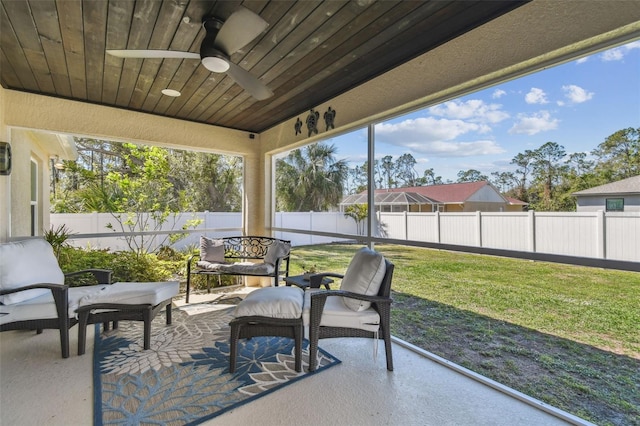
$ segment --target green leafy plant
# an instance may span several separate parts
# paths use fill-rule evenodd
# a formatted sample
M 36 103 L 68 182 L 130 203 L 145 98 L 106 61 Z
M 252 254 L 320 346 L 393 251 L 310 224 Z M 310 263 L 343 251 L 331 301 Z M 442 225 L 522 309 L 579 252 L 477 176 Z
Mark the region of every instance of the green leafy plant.
M 69 228 L 67 228 L 66 224 L 62 224 L 55 228 L 51 227 L 50 229 L 43 232 L 43 236 L 46 241 L 50 243 L 54 250 L 54 254 L 60 263 L 60 256 L 62 247 L 70 247 L 67 241 L 71 235 L 74 235 Z

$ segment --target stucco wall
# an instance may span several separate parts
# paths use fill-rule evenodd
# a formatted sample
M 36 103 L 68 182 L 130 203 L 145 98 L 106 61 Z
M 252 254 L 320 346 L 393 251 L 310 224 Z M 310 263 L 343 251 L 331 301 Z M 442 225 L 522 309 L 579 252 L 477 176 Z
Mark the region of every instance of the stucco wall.
M 12 129 L 11 134 L 12 155 L 13 163 L 10 178 L 10 191 L 11 219 L 9 227 L 9 236 L 11 237 L 31 235 L 31 159 L 37 164 L 37 192 L 36 235 L 42 235 L 45 230 L 49 229 L 49 179 L 48 156 L 46 152 L 42 150 L 38 143 L 31 138 L 29 133 L 16 129 Z

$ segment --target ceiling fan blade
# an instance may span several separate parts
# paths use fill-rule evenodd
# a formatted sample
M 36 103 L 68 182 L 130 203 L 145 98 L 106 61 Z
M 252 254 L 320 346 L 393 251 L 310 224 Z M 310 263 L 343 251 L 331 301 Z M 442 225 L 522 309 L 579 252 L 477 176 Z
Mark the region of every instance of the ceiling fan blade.
M 229 62 L 229 68 L 227 73 L 233 80 L 253 97 L 258 100 L 264 100 L 273 96 L 273 92 L 264 84 L 250 73 L 234 63 Z
M 230 56 L 253 40 L 268 27 L 268 23 L 258 15 L 246 8 L 240 7 L 237 11 L 232 14 L 223 24 L 218 33 L 215 42 L 216 46 L 226 54 Z
M 200 54 L 198 53 L 176 51 L 164 50 L 106 50 L 107 53 L 113 56 L 124 58 L 179 58 L 200 59 Z

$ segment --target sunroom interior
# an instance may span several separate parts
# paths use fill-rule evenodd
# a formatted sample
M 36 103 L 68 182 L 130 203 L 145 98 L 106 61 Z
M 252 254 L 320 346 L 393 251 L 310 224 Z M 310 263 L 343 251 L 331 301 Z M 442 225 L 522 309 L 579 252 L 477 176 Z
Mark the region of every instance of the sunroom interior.
M 615 9 L 602 2 L 556 2 L 536 1 L 522 4 L 496 18 L 474 28 L 442 44 L 391 69 L 316 104 L 302 103 L 287 116 L 257 128 L 251 120 L 251 107 L 243 110 L 244 128 L 235 128 L 145 112 L 119 107 L 117 102 L 92 102 L 79 96 L 48 96 L 46 90 L 28 89 L 10 78 L 8 69 L 19 69 L 7 59 L 12 55 L 3 55 L 3 87 L 0 91 L 0 122 L 2 139 L 12 145 L 13 172 L 3 178 L 0 190 L 5 201 L 0 212 L 1 223 L 0 240 L 5 240 L 30 234 L 31 201 L 28 192 L 21 190 L 30 177 L 32 160 L 42 165 L 38 212 L 40 229 L 47 229 L 48 197 L 46 193 L 51 156 L 73 159 L 73 153 L 65 148 L 69 136 L 81 136 L 243 156 L 244 162 L 244 191 L 243 226 L 245 234 L 272 234 L 274 204 L 273 157 L 282 152 L 360 128 L 370 128 L 371 135 L 376 122 L 455 97 L 633 40 L 640 35 L 640 7 L 634 2 L 617 2 Z M 305 123 L 311 112 L 322 112 L 336 111 L 333 127 L 325 127 L 321 117 L 315 132 L 307 131 Z M 3 50 L 8 44 L 3 40 Z
M 73 160 L 77 154 L 72 147 L 75 136 L 240 156 L 243 160 L 243 185 L 242 232 L 247 235 L 270 235 L 298 230 L 275 225 L 275 158 L 290 150 L 360 129 L 368 129 L 368 158 L 373 159 L 376 123 L 638 39 L 640 35 L 640 3 L 635 1 L 571 1 L 537 0 L 511 3 L 491 2 L 498 6 L 472 22 L 460 22 L 456 32 L 433 31 L 439 36 L 421 45 L 422 51 L 406 52 L 403 58 L 386 59 L 386 69 L 376 68 L 369 73 L 337 65 L 327 68 L 323 62 L 313 64 L 314 73 L 325 75 L 326 80 L 317 79 L 315 86 L 306 86 L 294 69 L 281 71 L 280 84 L 291 92 L 281 93 L 275 88 L 274 99 L 258 102 L 236 91 L 219 93 L 203 104 L 211 105 L 226 96 L 240 97 L 237 103 L 228 104 L 237 120 L 224 121 L 225 115 L 205 114 L 206 120 L 183 116 L 167 104 L 163 113 L 137 108 L 113 95 L 121 87 L 133 87 L 142 63 L 105 57 L 104 48 L 128 48 L 127 40 L 120 40 L 120 46 L 101 46 L 101 51 L 83 59 L 88 63 L 98 57 L 104 68 L 103 82 L 117 75 L 111 98 L 90 91 L 96 88 L 89 74 L 80 79 L 85 92 L 57 93 L 37 84 L 28 85 L 18 70 L 30 63 L 56 62 L 44 48 L 57 43 L 29 21 L 38 22 L 55 2 L 31 2 L 33 8 L 44 7 L 35 18 L 11 20 L 32 13 L 10 0 L 1 0 L 0 17 L 2 31 L 0 65 L 0 140 L 12 146 L 12 173 L 0 176 L 0 243 L 40 234 L 49 227 L 49 175 L 55 164 L 51 159 Z M 35 375 L 14 391 L 24 403 L 6 412 L 9 419 L 33 423 L 68 424 L 68 418 L 53 419 L 46 414 L 62 407 L 74 415 L 71 419 L 88 421 L 92 416 L 90 400 L 79 403 L 91 387 L 91 359 L 86 357 L 64 365 L 44 380 L 39 365 L 50 353 L 45 348 L 57 346 L 50 335 L 33 343 L 29 364 Z M 362 393 L 363 405 L 379 404 L 386 412 L 381 421 L 423 424 L 426 414 L 405 395 L 424 395 L 423 380 L 433 380 L 434 368 L 416 360 L 405 348 L 397 347 L 396 364 L 417 365 L 414 371 L 398 368 L 393 379 L 387 380 L 395 398 L 387 398 L 381 393 Z M 501 392 L 489 395 L 485 388 L 472 390 L 476 424 L 511 424 L 514 417 L 528 424 L 582 423 L 580 419 L 565 413 L 549 418 L 528 410 L 534 405 L 514 410 Z M 358 390 L 375 388 L 378 378 L 367 374 L 358 362 L 364 357 L 360 346 L 344 345 L 343 351 L 351 372 L 343 377 L 339 372 L 319 376 L 296 397 L 305 407 L 324 397 L 311 392 L 315 389 L 329 389 L 367 379 Z M 235 423 L 251 421 L 266 424 L 293 424 L 301 420 L 290 411 L 291 395 L 256 401 L 251 410 L 239 410 L 223 419 Z M 457 402 L 461 389 L 470 390 L 474 385 L 443 373 L 437 380 L 445 393 L 435 396 L 444 409 L 431 419 L 433 424 L 453 424 L 464 419 Z M 187 10 L 197 16 L 215 3 L 227 11 L 241 5 L 257 12 L 293 5 L 297 2 L 270 1 L 198 2 L 172 2 L 183 9 L 174 19 L 186 24 Z M 25 384 L 61 386 L 70 392 L 64 400 L 44 398 L 42 410 L 31 410 L 33 402 L 19 395 L 32 395 Z M 341 422 L 340 411 L 308 410 L 307 423 Z M 5 366 L 14 366 L 6 360 L 21 357 L 14 336 L 3 336 Z M 308 117 L 319 111 L 319 116 L 328 111 L 336 111 L 330 127 L 319 117 L 316 132 L 307 127 Z M 329 9 L 337 4 L 363 10 L 378 3 L 409 3 L 405 2 L 331 2 L 318 2 Z M 181 48 L 194 51 L 203 35 L 198 24 L 191 28 L 191 43 Z M 22 380 L 15 370 L 3 370 L 3 384 Z M 381 240 L 369 229 L 359 238 L 364 244 Z M 88 11 L 74 18 L 90 27 L 92 15 Z M 78 46 L 64 46 L 69 65 Z M 189 87 L 184 80 L 182 91 L 198 97 L 197 87 Z M 268 83 L 274 80 L 265 69 L 257 76 Z M 327 84 L 333 79 L 351 83 L 345 87 Z M 322 21 L 314 28 L 307 25 L 309 35 L 322 28 Z M 76 80 L 75 68 L 69 67 L 69 82 Z M 277 34 L 267 32 L 265 39 L 278 40 Z M 338 350 L 342 344 L 328 343 L 329 350 Z M 455 7 L 458 2 L 432 2 Z M 150 34 L 156 22 L 145 23 Z M 369 209 L 371 222 L 375 221 L 375 209 Z M 84 46 L 91 46 L 91 38 L 85 35 Z M 32 186 L 34 169 L 39 185 Z M 128 23 L 126 35 L 136 30 Z M 171 78 L 162 85 L 171 88 Z M 516 413 L 512 419 L 501 413 Z M 36 45 L 21 43 L 25 38 Z M 335 13 L 325 9 L 325 17 Z M 404 23 L 398 19 L 398 32 Z M 428 26 L 420 30 L 428 35 Z M 357 58 L 358 52 L 346 52 Z

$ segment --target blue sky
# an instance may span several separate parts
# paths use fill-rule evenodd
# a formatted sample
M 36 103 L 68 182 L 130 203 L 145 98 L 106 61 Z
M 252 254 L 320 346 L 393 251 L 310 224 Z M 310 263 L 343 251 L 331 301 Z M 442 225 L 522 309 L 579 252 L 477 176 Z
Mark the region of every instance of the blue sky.
M 476 169 L 490 177 L 492 172 L 513 171 L 514 167 L 510 163 L 514 156 L 528 149 L 533 150 L 550 141 L 563 145 L 568 154 L 579 152 L 589 153 L 615 131 L 629 127 L 640 127 L 640 40 L 576 60 L 382 123 L 376 126 L 376 159 L 391 154 L 395 160 L 404 153 L 411 153 L 417 162 L 416 168 L 420 176 L 426 168 L 433 168 L 436 175 L 446 180 L 456 181 L 459 170 Z M 363 163 L 366 158 L 366 130 L 362 130 L 328 140 L 338 147 L 337 157 L 348 159 L 351 165 Z

